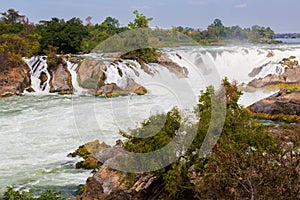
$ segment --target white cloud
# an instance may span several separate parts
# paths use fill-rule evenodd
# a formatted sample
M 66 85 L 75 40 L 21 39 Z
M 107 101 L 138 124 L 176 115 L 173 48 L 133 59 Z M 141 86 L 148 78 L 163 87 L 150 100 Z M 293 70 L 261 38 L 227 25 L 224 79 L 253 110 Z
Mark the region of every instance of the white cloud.
M 238 4 L 233 7 L 237 8 L 247 8 L 248 7 L 247 3 L 241 3 L 243 4 Z

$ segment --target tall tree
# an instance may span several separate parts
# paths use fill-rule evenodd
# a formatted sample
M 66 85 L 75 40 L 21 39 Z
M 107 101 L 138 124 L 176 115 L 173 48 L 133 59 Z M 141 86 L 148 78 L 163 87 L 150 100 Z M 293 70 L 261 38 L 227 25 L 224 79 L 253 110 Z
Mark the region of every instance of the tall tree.
M 11 24 L 17 24 L 15 23 L 20 22 L 23 20 L 21 19 L 25 17 L 24 16 L 19 14 L 19 11 L 17 11 L 13 9 L 8 9 L 8 11 L 6 12 L 1 13 L 2 17 L 2 21 L 3 19 L 6 23 Z
M 128 26 L 128 27 L 132 29 L 141 28 L 148 28 L 149 26 L 149 22 L 153 20 L 153 18 L 148 18 L 142 14 L 141 14 L 136 10 L 132 13 L 136 16 L 135 17 L 134 21 L 129 23 Z

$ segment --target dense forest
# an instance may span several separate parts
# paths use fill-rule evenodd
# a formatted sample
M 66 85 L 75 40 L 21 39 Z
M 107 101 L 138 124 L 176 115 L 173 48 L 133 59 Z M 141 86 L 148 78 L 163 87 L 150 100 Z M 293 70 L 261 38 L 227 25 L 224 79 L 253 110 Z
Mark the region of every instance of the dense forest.
M 13 9 L 9 9 L 8 11 L 1 13 L 0 28 L 0 52 L 4 53 L 11 60 L 17 62 L 24 56 L 29 57 L 38 54 L 43 54 L 55 50 L 58 54 L 75 53 L 88 53 L 100 43 L 111 36 L 129 30 L 140 28 L 149 28 L 149 23 L 152 19 L 145 16 L 137 11 L 134 11 L 135 19 L 126 26 L 121 27 L 118 19 L 111 17 L 107 17 L 102 23 L 91 24 L 91 17 L 87 18 L 85 24 L 80 18 L 74 18 L 67 20 L 57 18 L 53 18 L 48 21 L 41 21 L 37 24 L 30 23 L 28 19 L 17 11 Z M 206 30 L 201 31 L 190 28 L 174 27 L 170 30 L 154 28 L 163 35 L 163 32 L 171 31 L 178 32 L 188 35 L 196 41 L 203 45 L 222 45 L 232 41 L 260 43 L 273 43 L 274 32 L 271 28 L 261 27 L 257 25 L 244 29 L 238 26 L 229 27 L 225 27 L 220 19 L 216 19 L 212 24 L 208 26 Z

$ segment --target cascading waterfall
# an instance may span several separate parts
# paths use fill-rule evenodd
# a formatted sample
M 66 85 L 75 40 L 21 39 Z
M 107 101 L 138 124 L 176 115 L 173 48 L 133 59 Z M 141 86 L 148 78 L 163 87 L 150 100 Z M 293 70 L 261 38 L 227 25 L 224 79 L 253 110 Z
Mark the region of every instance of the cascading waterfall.
M 25 59 L 26 62 L 31 69 L 31 79 L 32 85 L 31 87 L 38 93 L 48 93 L 50 89 L 49 80 L 50 82 L 50 75 L 47 68 L 48 68 L 46 57 L 47 56 L 36 56 L 29 59 Z M 42 74 L 43 72 L 46 76 L 47 78 L 47 82 L 46 80 L 41 86 L 41 80 L 40 78 Z
M 271 74 L 280 74 L 284 72 L 284 67 L 279 62 L 284 58 L 288 58 L 292 56 L 300 59 L 300 48 L 298 44 L 293 48 L 288 48 L 283 45 L 274 47 L 267 46 L 231 47 L 196 47 L 169 49 L 162 50 L 171 60 L 179 65 L 187 68 L 189 72 L 188 78 L 184 79 L 186 83 L 189 82 L 190 86 L 195 94 L 198 94 L 199 90 L 212 83 L 211 77 L 207 76 L 211 73 L 211 66 L 214 66 L 217 70 L 219 80 L 226 76 L 231 80 L 235 80 L 239 83 L 247 83 L 256 78 L 261 78 Z M 180 79 L 174 77 L 175 75 L 170 73 L 167 69 L 162 67 L 157 64 L 147 64 L 147 73 L 138 62 L 133 60 L 126 60 L 111 62 L 112 59 L 103 58 L 101 54 L 87 54 L 93 59 L 101 60 L 106 64 L 105 78 L 105 84 L 116 83 L 121 89 L 125 89 L 128 83 L 128 80 L 132 80 L 144 86 L 150 93 L 158 89 L 150 83 L 155 81 L 159 83 L 164 79 L 173 84 L 179 84 Z M 50 76 L 47 67 L 47 63 L 45 55 L 40 57 L 34 57 L 26 61 L 31 68 L 32 82 L 33 89 L 38 93 L 49 93 L 49 84 Z M 77 80 L 77 75 L 78 65 L 67 61 L 68 65 L 68 69 L 71 74 L 74 94 L 81 95 L 89 94 L 87 91 L 81 88 Z M 256 95 L 246 93 L 242 98 L 241 102 L 248 105 L 258 100 Z M 42 85 L 40 79 L 41 73 L 45 73 L 47 77 L 47 81 Z M 260 93 L 258 97 L 263 98 L 271 93 Z M 251 75 L 253 68 L 260 68 L 257 72 Z M 163 84 L 168 84 L 167 81 L 163 81 Z M 271 56 L 267 56 L 271 51 Z
M 263 46 L 236 47 L 208 47 L 204 48 L 198 47 L 167 49 L 162 50 L 171 60 L 181 66 L 187 67 L 189 73 L 188 78 L 198 86 L 192 86 L 195 92 L 204 85 L 205 79 L 205 75 L 209 74 L 211 69 L 210 66 L 215 66 L 220 77 L 227 77 L 231 80 L 235 80 L 239 83 L 246 83 L 255 78 L 261 78 L 271 74 L 282 74 L 285 68 L 279 62 L 284 58 L 288 58 L 291 56 L 300 57 L 299 45 L 294 48 L 275 47 Z M 159 74 L 167 73 L 167 70 L 156 64 L 151 64 L 147 65 L 149 72 L 145 72 L 137 61 L 130 60 L 126 60 L 115 62 L 108 61 L 107 58 L 102 58 L 100 54 L 87 55 L 94 59 L 98 59 L 103 60 L 107 67 L 105 74 L 105 84 L 116 83 L 120 88 L 125 89 L 127 85 L 128 80 L 132 80 L 142 85 L 146 83 Z M 32 86 L 35 91 L 45 93 L 49 92 L 49 84 L 50 76 L 47 67 L 46 56 L 34 57 L 26 61 L 31 68 L 32 82 Z M 67 61 L 68 65 L 68 69 L 71 74 L 74 93 L 79 95 L 86 94 L 85 90 L 78 85 L 77 76 L 78 65 Z M 45 73 L 47 77 L 47 81 L 41 85 L 40 74 Z M 261 69 L 251 76 L 249 75 L 255 67 Z M 271 52 L 272 56 L 266 57 Z M 202 77 L 201 81 L 198 76 Z
M 78 82 L 77 79 L 77 72 L 76 74 L 78 67 L 78 63 L 73 63 L 69 61 L 67 61 L 68 69 L 71 75 L 72 83 L 74 89 L 74 93 L 80 95 L 84 94 L 84 89 L 80 87 Z

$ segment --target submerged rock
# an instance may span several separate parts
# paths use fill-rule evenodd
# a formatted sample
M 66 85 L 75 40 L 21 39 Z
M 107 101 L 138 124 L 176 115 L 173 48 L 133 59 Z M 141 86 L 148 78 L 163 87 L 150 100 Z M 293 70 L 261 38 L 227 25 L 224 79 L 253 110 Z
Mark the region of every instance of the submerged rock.
M 274 52 L 273 51 L 269 51 L 267 55 L 267 58 L 274 57 Z
M 22 62 L 18 64 L 12 62 L 6 59 L 6 57 L 2 54 L 0 54 L 0 97 L 10 96 L 17 95 L 21 95 L 25 89 L 31 86 L 31 82 L 30 69 L 28 65 L 24 62 Z

